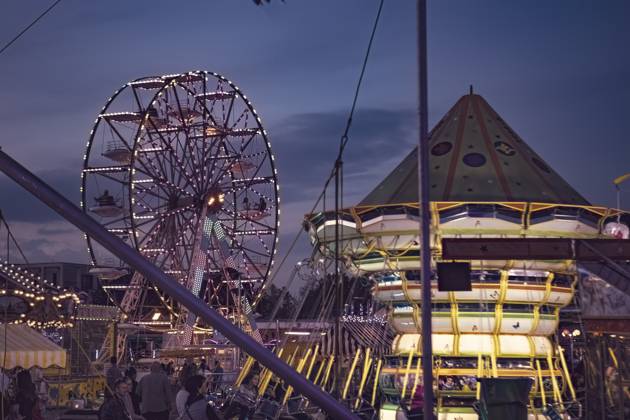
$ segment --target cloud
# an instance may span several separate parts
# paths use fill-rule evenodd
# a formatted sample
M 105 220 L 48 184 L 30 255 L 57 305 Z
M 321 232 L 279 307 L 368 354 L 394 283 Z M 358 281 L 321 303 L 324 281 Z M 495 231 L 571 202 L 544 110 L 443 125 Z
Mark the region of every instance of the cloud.
M 13 181 L 4 175 L 0 175 L 0 208 L 7 220 L 17 222 L 33 222 L 37 223 L 62 220 L 59 216 L 45 205 Z M 64 196 L 74 203 L 78 204 L 80 197 L 79 187 L 80 185 L 80 172 L 61 168 L 56 170 L 50 170 L 36 173 L 38 176 Z
M 294 114 L 271 128 L 273 149 L 278 165 L 281 200 L 281 217 L 279 250 L 274 271 L 279 271 L 275 282 L 280 285 L 287 281 L 295 263 L 311 254 L 312 248 L 308 236 L 303 232 L 282 267 L 277 266 L 286 254 L 299 231 L 305 214 L 309 213 L 321 191 L 337 156 L 340 138 L 345 127 L 348 112 L 340 111 Z M 349 141 L 344 154 L 344 206 L 348 207 L 356 204 L 390 172 L 409 152 L 417 140 L 416 116 L 413 110 L 403 109 L 383 109 L 372 108 L 357 110 L 349 135 Z M 330 210 L 334 205 L 334 184 L 330 184 L 327 194 L 326 208 Z M 315 209 L 322 210 L 322 203 Z
M 344 130 L 347 117 L 347 113 L 343 111 L 294 114 L 269 130 L 273 135 L 273 145 L 279 168 L 279 181 L 284 202 L 300 201 L 309 199 L 314 202 L 331 170 L 338 152 L 340 138 Z M 374 187 L 387 172 L 412 148 L 416 138 L 416 123 L 414 111 L 405 109 L 395 110 L 371 108 L 357 111 L 353 120 L 346 149 L 344 153 L 344 187 L 347 197 L 351 198 L 368 192 L 367 188 Z M 349 201 L 347 205 L 356 204 Z
M 62 220 L 59 221 L 50 221 L 42 223 L 24 222 L 15 222 L 9 221 L 9 225 L 17 241 L 29 262 L 45 262 L 56 261 L 88 263 L 88 255 L 82 233 L 72 225 Z M 21 263 L 21 258 L 16 254 L 13 248 L 11 260 L 15 259 Z

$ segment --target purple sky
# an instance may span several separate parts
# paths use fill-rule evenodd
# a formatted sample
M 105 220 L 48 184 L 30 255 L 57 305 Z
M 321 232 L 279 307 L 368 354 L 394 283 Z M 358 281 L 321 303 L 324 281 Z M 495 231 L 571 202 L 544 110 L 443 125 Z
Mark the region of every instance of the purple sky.
M 309 210 L 333 162 L 378 4 L 378 0 L 275 1 L 258 8 L 250 0 L 124 1 L 91 2 L 66 0 L 0 57 L 0 146 L 73 200 L 79 202 L 80 167 L 89 130 L 104 101 L 122 84 L 137 77 L 203 69 L 219 72 L 236 82 L 260 112 L 277 158 L 282 197 L 281 256 L 299 227 L 303 214 Z M 429 2 L 429 58 L 430 122 L 435 123 L 471 84 L 535 150 L 591 202 L 609 206 L 615 202 L 611 179 L 630 170 L 630 140 L 626 128 L 630 114 L 630 58 L 628 54 L 630 3 L 624 0 L 593 1 L 509 2 L 494 0 L 442 0 Z M 416 141 L 416 90 L 415 1 L 387 0 L 384 9 L 350 137 L 346 161 L 346 204 L 356 203 L 405 156 Z M 0 206 L 31 261 L 59 260 L 88 261 L 81 234 L 0 175 Z M 7 0 L 0 15 L 0 42 L 6 42 L 44 9 L 49 2 L 29 0 Z M 305 238 L 297 249 L 304 255 L 309 247 Z

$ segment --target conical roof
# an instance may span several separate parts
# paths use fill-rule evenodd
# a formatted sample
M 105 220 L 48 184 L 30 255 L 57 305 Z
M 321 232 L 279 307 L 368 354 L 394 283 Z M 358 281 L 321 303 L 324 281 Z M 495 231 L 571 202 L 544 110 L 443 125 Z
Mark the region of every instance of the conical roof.
M 429 134 L 430 159 L 430 200 L 437 201 L 535 202 L 585 205 L 590 204 L 520 138 L 480 95 L 474 94 L 470 93 L 459 99 Z M 359 206 L 410 203 L 418 202 L 417 146 L 379 185 L 362 200 Z

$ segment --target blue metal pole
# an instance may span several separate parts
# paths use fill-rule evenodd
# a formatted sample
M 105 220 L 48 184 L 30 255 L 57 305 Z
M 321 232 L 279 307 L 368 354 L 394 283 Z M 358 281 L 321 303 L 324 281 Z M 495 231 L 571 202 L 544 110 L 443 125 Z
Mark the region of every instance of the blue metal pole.
M 431 264 L 430 241 L 429 181 L 428 114 L 427 58 L 427 23 L 426 0 L 417 0 L 417 22 L 418 72 L 419 122 L 418 169 L 420 228 L 420 257 L 422 302 L 421 306 L 422 328 L 422 363 L 424 394 L 423 399 L 423 410 L 424 420 L 434 419 L 433 406 L 433 383 L 431 297 Z
M 297 392 L 305 396 L 335 419 L 359 419 L 354 414 L 328 394 L 299 374 L 287 364 L 206 304 L 174 279 L 164 273 L 134 249 L 109 232 L 99 223 L 84 213 L 77 207 L 0 149 L 0 170 L 45 204 L 122 260 L 193 313 L 211 325 L 233 343 L 268 368 L 294 388 Z

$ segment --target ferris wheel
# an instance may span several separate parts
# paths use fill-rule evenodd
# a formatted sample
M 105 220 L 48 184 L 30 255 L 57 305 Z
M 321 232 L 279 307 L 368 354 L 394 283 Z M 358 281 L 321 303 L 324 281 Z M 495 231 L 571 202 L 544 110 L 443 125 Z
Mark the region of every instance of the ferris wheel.
M 98 219 L 111 233 L 118 235 L 164 271 L 226 316 L 236 321 L 240 312 L 249 310 L 249 304 L 269 275 L 276 251 L 279 209 L 277 173 L 267 134 L 253 106 L 237 86 L 222 76 L 212 72 L 197 71 L 187 73 L 137 79 L 124 85 L 109 99 L 96 119 L 87 144 L 82 175 L 82 210 Z M 104 288 L 113 302 L 120 306 L 128 322 L 164 330 L 186 330 L 184 344 L 190 344 L 193 330 L 209 329 L 167 295 L 150 284 L 90 238 L 85 237 L 95 272 L 100 275 Z

